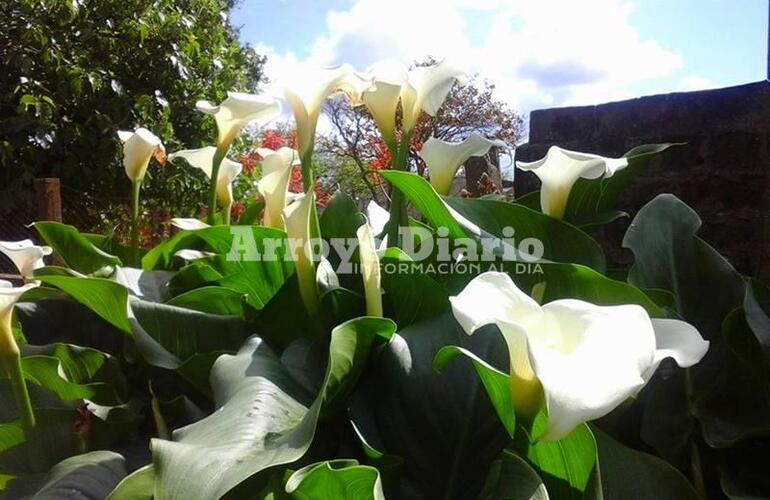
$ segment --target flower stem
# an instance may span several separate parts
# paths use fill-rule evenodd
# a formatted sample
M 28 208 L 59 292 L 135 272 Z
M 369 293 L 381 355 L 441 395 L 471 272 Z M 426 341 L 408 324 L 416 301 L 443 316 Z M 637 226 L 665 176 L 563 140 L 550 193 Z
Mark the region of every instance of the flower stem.
M 29 434 L 35 426 L 35 417 L 26 384 L 23 375 L 20 352 L 13 335 L 10 325 L 0 325 L 0 360 L 0 365 L 11 382 L 12 388 L 22 425 L 25 434 Z
M 139 248 L 139 199 L 142 180 L 134 180 L 132 186 L 132 207 L 131 230 L 131 243 L 133 266 L 140 267 Z
M 220 166 L 228 150 L 218 146 L 212 161 L 212 168 L 209 188 L 208 207 L 208 225 L 214 225 L 217 206 L 217 183 Z
M 393 187 L 391 197 L 390 216 L 388 228 L 388 245 L 401 248 L 399 228 L 408 224 L 408 219 L 405 207 L 405 199 L 403 193 L 394 186 Z M 403 134 L 399 145 L 395 150 L 391 150 L 391 168 L 395 170 L 406 171 L 410 134 Z
M 230 225 L 231 221 L 231 217 L 232 207 L 233 203 L 231 202 L 224 207 L 223 214 L 223 224 L 226 225 Z

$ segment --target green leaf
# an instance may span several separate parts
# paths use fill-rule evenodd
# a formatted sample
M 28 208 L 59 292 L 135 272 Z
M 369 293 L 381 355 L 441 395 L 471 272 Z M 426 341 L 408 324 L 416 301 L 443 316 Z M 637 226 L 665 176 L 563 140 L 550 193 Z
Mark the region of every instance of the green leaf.
M 107 266 L 114 266 L 123 264 L 119 258 L 102 251 L 93 244 L 73 226 L 63 224 L 55 222 L 37 222 L 33 225 L 47 245 L 51 246 L 56 254 L 69 268 L 84 274 L 91 274 Z
M 677 314 L 696 327 L 704 338 L 710 341 L 709 351 L 701 362 L 688 370 L 691 395 L 684 395 L 683 377 L 669 377 L 668 386 L 663 379 L 656 379 L 647 388 L 647 405 L 656 407 L 656 413 L 644 418 L 643 437 L 667 458 L 673 458 L 670 453 L 679 453 L 679 460 L 685 460 L 686 446 L 680 444 L 675 450 L 666 449 L 673 443 L 686 443 L 693 426 L 690 420 L 694 414 L 699 421 L 704 438 L 709 445 L 716 447 L 729 446 L 746 437 L 770 432 L 770 388 L 766 373 L 760 373 L 751 365 L 741 360 L 725 339 L 734 341 L 744 335 L 753 336 L 751 331 L 731 331 L 725 320 L 732 311 L 743 306 L 747 289 L 745 280 L 719 253 L 696 235 L 702 221 L 692 209 L 672 195 L 660 195 L 641 209 L 624 237 L 623 244 L 634 252 L 635 262 L 629 273 L 629 281 L 639 287 L 663 289 L 674 293 Z M 677 402 L 683 400 L 692 404 L 690 408 Z M 723 323 L 728 329 L 723 335 Z M 680 395 L 672 398 L 674 391 Z
M 528 463 L 510 450 L 504 450 L 500 457 L 492 463 L 484 488 L 479 496 L 479 500 L 549 500 L 549 495 L 541 479 Z
M 155 474 L 155 494 L 165 499 L 218 498 L 245 480 L 268 468 L 293 462 L 305 454 L 311 443 L 323 401 L 341 393 L 340 375 L 355 373 L 350 361 L 361 346 L 350 339 L 359 336 L 358 328 L 346 327 L 333 330 L 329 347 L 329 359 L 325 379 L 315 399 L 298 383 L 262 339 L 254 337 L 248 340 L 236 355 L 223 355 L 215 362 L 211 375 L 211 384 L 218 410 L 203 420 L 175 431 L 171 442 L 154 438 L 151 444 Z M 378 334 L 387 327 L 387 320 L 377 319 L 380 325 L 373 328 Z M 358 326 L 368 325 L 370 321 L 367 317 Z
M 154 471 L 150 464 L 137 470 L 124 478 L 106 498 L 109 500 L 152 500 L 153 497 Z
M 404 460 L 397 498 L 473 499 L 481 490 L 490 465 L 510 440 L 479 380 L 470 363 L 450 363 L 438 375 L 432 368 L 432 362 L 439 349 L 447 345 L 457 345 L 475 353 L 503 372 L 508 371 L 508 353 L 502 336 L 492 327 L 468 337 L 449 313 L 429 320 L 414 324 L 400 331 L 380 352 L 352 399 L 351 417 L 363 440 L 384 454 L 399 456 Z
M 135 336 L 146 334 L 176 359 L 182 361 L 186 360 L 198 354 L 227 351 L 234 353 L 248 336 L 244 323 L 240 318 L 210 314 L 180 307 L 144 301 L 132 297 L 130 307 L 142 332 L 135 325 L 134 332 Z M 141 354 L 147 354 L 143 344 L 137 343 Z M 152 364 L 152 360 L 145 358 Z
M 343 407 L 356 385 L 367 364 L 372 348 L 376 342 L 381 344 L 390 340 L 396 330 L 396 325 L 391 319 L 374 317 L 360 317 L 348 321 L 338 326 L 331 332 L 336 341 L 330 347 L 330 357 L 339 361 L 332 364 L 326 376 L 325 398 L 322 410 L 322 416 L 334 413 Z
M 429 183 L 422 177 L 412 173 L 393 170 L 384 170 L 378 173 L 401 191 L 427 219 L 434 227 L 439 228 L 443 227 L 447 228 L 449 238 L 463 238 L 467 237 L 466 233 L 460 225 L 451 214 L 449 210 L 440 197 Z
M 595 440 L 587 424 L 582 424 L 560 441 L 543 441 L 529 442 L 526 447 L 526 458 L 535 468 L 544 482 L 550 496 L 558 500 L 581 499 L 602 499 L 601 488 L 599 481 L 599 464 L 597 460 L 597 449 Z M 542 433 L 547 420 L 545 413 L 541 413 L 536 419 L 532 434 L 536 436 Z
M 127 315 L 127 306 L 128 294 L 126 288 L 115 282 L 107 279 L 99 278 L 36 275 L 36 279 L 46 284 L 58 288 L 117 328 L 125 332 L 131 331 Z
M 334 238 L 356 238 L 356 230 L 366 221 L 351 197 L 342 191 L 337 191 L 330 202 L 326 207 L 320 217 L 319 222 L 322 237 L 328 240 Z
M 121 455 L 110 451 L 94 451 L 71 457 L 64 460 L 55 465 L 44 477 L 41 484 L 28 496 L 22 497 L 31 500 L 58 500 L 64 498 L 73 498 L 94 499 L 105 498 L 109 493 L 126 475 L 126 468 L 125 461 Z
M 243 294 L 227 288 L 214 286 L 206 286 L 183 293 L 167 301 L 167 305 L 181 307 L 211 314 L 235 316 L 241 317 L 244 315 L 243 306 Z
M 308 465 L 292 474 L 286 484 L 286 490 L 295 500 L 385 500 L 378 472 L 375 468 L 359 464 L 354 460 L 337 459 Z
M 541 242 L 544 253 L 542 257 L 550 261 L 581 264 L 600 271 L 605 267 L 604 255 L 598 243 L 581 230 L 565 222 L 534 211 L 518 204 L 492 200 L 452 198 L 448 197 L 445 202 L 466 218 L 477 225 L 483 230 L 499 238 L 504 238 L 503 228 L 509 227 L 514 229 L 514 241 L 517 248 L 526 238 L 532 238 Z
M 394 318 L 400 328 L 404 328 L 414 323 L 434 317 L 451 309 L 447 293 L 441 285 L 414 265 L 413 261 L 402 251 L 395 247 L 387 249 L 381 260 L 382 274 L 382 288 L 386 293 L 386 297 L 393 306 Z
M 675 468 L 659 458 L 626 447 L 595 427 L 591 427 L 597 443 L 603 493 L 606 500 L 635 498 L 641 500 L 698 500 L 698 495 L 685 477 Z
M 254 225 L 258 223 L 258 219 L 259 215 L 265 207 L 265 203 L 262 201 L 254 201 L 249 204 L 241 215 L 238 220 L 238 225 Z
M 433 368 L 438 374 L 442 371 L 447 363 L 458 355 L 463 355 L 471 361 L 501 421 L 512 440 L 516 431 L 514 405 L 512 398 L 510 376 L 493 367 L 468 350 L 455 346 L 445 346 L 438 351 L 433 361 Z

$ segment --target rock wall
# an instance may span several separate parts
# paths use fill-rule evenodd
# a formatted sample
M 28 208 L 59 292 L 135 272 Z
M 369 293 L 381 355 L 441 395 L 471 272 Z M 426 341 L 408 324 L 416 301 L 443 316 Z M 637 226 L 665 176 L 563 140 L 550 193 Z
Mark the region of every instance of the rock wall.
M 529 143 L 516 149 L 516 159 L 526 161 L 540 158 L 551 145 L 609 156 L 619 156 L 636 145 L 663 142 L 684 142 L 683 146 L 670 149 L 652 162 L 622 199 L 620 208 L 632 214 L 659 193 L 673 193 L 697 211 L 703 220 L 700 235 L 727 257 L 741 272 L 770 280 L 770 131 L 770 81 L 714 90 L 653 96 L 593 106 L 539 110 L 531 113 Z M 633 260 L 629 252 L 616 250 L 630 220 L 615 222 L 599 236 L 607 248 L 610 264 L 627 265 Z M 515 189 L 518 196 L 538 188 L 539 183 L 533 174 L 516 170 Z

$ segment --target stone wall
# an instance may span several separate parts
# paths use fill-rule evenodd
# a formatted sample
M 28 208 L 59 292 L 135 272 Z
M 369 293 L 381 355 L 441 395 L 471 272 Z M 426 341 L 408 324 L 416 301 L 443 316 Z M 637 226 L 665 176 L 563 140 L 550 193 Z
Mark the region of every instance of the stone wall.
M 551 145 L 609 156 L 619 156 L 636 145 L 663 142 L 683 142 L 687 144 L 669 150 L 651 162 L 644 174 L 638 177 L 633 188 L 623 195 L 620 208 L 632 214 L 659 193 L 673 193 L 697 211 L 704 220 L 700 235 L 726 256 L 741 272 L 770 280 L 770 122 L 770 81 L 714 90 L 653 96 L 595 106 L 539 110 L 531 113 L 529 143 L 517 148 L 516 159 L 526 161 L 540 158 Z M 630 220 L 615 222 L 600 235 L 608 251 L 611 265 L 628 265 L 633 258 L 627 251 L 615 251 Z M 518 196 L 538 188 L 539 183 L 533 174 L 516 170 L 515 189 Z

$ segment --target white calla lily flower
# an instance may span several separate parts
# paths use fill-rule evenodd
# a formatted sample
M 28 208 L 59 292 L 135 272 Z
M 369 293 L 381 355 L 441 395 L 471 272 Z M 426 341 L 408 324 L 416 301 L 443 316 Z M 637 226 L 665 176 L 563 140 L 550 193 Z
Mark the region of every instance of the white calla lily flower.
M 490 140 L 478 134 L 473 134 L 460 142 L 448 142 L 431 137 L 423 146 L 418 154 L 425 162 L 429 171 L 430 182 L 439 194 L 446 195 L 450 193 L 453 181 L 459 167 L 472 156 L 483 156 L 493 147 L 507 148 L 506 142 L 498 139 Z
M 706 353 L 709 345 L 694 327 L 682 321 L 667 319 L 651 319 L 643 308 L 637 305 L 601 306 L 574 299 L 557 300 L 542 306 L 518 288 L 506 273 L 487 272 L 473 279 L 459 295 L 450 298 L 455 318 L 469 335 L 485 325 L 496 324 L 503 335 L 509 348 L 512 397 L 517 413 L 533 418 L 544 403 L 548 417 L 547 427 L 540 440 L 557 440 L 566 436 L 578 425 L 604 416 L 642 388 L 651 377 L 663 359 L 671 356 L 681 367 L 689 367 L 700 361 Z
M 200 111 L 214 116 L 218 130 L 218 137 L 217 146 L 224 154 L 241 131 L 248 123 L 255 121 L 263 126 L 281 115 L 281 104 L 277 99 L 267 96 L 236 92 L 227 92 L 227 98 L 218 105 L 214 105 L 208 101 L 197 101 L 196 108 Z
M 233 203 L 232 184 L 235 179 L 242 171 L 242 165 L 228 158 L 224 158 L 220 166 L 217 177 L 216 194 L 221 204 L 227 208 Z M 173 160 L 176 158 L 184 158 L 190 165 L 203 171 L 210 180 L 212 175 L 213 161 L 217 148 L 210 146 L 204 148 L 189 150 L 184 150 L 173 153 L 168 156 L 169 160 Z
M 266 148 L 258 148 L 257 153 L 263 158 L 262 163 L 263 177 L 257 184 L 257 188 L 264 198 L 265 202 L 263 225 L 280 229 L 285 229 L 282 213 L 287 204 L 288 198 L 288 190 L 293 167 L 300 165 L 299 152 L 287 147 L 283 147 L 277 150 Z
M 382 299 L 380 290 L 381 278 L 380 262 L 377 253 L 377 249 L 372 228 L 367 221 L 357 229 L 358 248 L 365 293 L 367 313 L 368 316 L 373 316 L 382 317 L 383 313 Z
M 120 139 L 123 143 L 123 162 L 126 173 L 129 179 L 134 183 L 141 182 L 144 177 L 151 158 L 159 152 L 165 153 L 165 149 L 160 139 L 146 128 L 139 127 L 134 132 L 126 131 L 118 131 L 117 133 Z
M 12 330 L 12 316 L 14 307 L 23 294 L 39 285 L 35 283 L 28 283 L 19 287 L 14 287 L 10 282 L 0 279 L 0 352 L 7 352 L 6 348 L 11 350 L 18 349 L 13 339 Z
M 334 93 L 343 92 L 347 94 L 354 105 L 360 103 L 362 92 L 371 86 L 371 81 L 358 73 L 350 65 L 346 64 L 336 67 L 312 71 L 294 79 L 291 84 L 284 87 L 284 96 L 291 108 L 296 122 L 298 148 L 300 156 L 304 158 L 312 152 L 317 124 L 325 99 Z
M 28 239 L 16 242 L 8 242 L 0 241 L 0 253 L 4 254 L 11 260 L 18 270 L 21 276 L 27 279 L 32 278 L 35 270 L 45 266 L 44 257 L 52 254 L 52 248 L 48 246 L 37 246 L 31 240 Z
M 311 238 L 311 219 L 315 206 L 315 195 L 312 189 L 299 201 L 288 205 L 283 211 L 283 215 L 289 244 L 294 262 L 299 285 L 300 294 L 307 311 L 311 317 L 315 317 L 319 309 L 319 298 L 316 283 L 316 271 Z
M 37 287 L 38 283 L 28 283 L 20 287 L 15 287 L 8 281 L 0 280 L 0 369 L 5 377 L 9 378 L 24 432 L 30 432 L 35 426 L 35 417 L 23 373 L 21 363 L 20 351 L 13 334 L 12 321 L 14 307 L 24 293 Z
M 467 74 L 445 61 L 429 66 L 419 66 L 407 71 L 403 65 L 392 61 L 382 61 L 372 66 L 369 70 L 374 79 L 374 86 L 364 92 L 362 99 L 372 115 L 386 141 L 395 141 L 396 116 L 398 103 L 401 102 L 403 114 L 402 119 L 403 134 L 408 137 L 414 128 L 422 112 L 435 116 L 455 82 L 464 82 Z
M 516 162 L 517 168 L 527 171 L 531 171 L 541 179 L 541 206 L 543 213 L 561 219 L 564 215 L 571 189 L 577 180 L 581 178 L 590 179 L 597 179 L 603 176 L 609 177 L 628 165 L 627 158 L 608 158 L 597 155 L 566 150 L 557 146 L 551 146 L 544 158 L 533 162 Z

